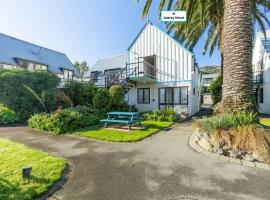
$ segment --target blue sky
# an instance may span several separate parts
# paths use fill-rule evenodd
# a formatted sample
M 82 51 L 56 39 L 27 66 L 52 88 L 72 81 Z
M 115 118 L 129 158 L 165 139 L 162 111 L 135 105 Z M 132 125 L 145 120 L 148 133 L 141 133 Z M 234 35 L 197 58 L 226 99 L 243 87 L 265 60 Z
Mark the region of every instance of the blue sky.
M 98 58 L 107 57 L 125 52 L 129 45 L 143 26 L 146 20 L 141 20 L 141 13 L 144 0 L 137 4 L 135 0 L 1 0 L 0 13 L 0 32 L 6 34 L 37 44 L 66 53 L 73 63 L 75 60 L 82 61 L 87 61 L 90 66 L 96 62 Z M 214 65 L 220 65 L 220 55 L 216 49 L 212 57 L 202 55 L 203 37 L 194 50 L 197 61 L 200 66 L 216 64 Z M 159 21 L 157 13 L 157 5 L 160 0 L 153 0 L 154 3 L 150 11 L 149 18 L 155 25 L 165 30 L 163 23 Z

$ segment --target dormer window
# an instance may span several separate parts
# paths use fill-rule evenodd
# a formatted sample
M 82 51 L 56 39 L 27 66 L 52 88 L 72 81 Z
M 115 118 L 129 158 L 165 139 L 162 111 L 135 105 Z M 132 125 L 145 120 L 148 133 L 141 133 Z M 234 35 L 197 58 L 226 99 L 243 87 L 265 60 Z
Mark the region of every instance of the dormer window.
M 73 80 L 74 72 L 71 70 L 63 69 L 63 79 L 65 82 L 72 81 Z
M 16 61 L 18 66 L 28 70 L 48 70 L 48 66 L 47 65 L 35 62 L 22 59 L 18 58 L 16 58 Z

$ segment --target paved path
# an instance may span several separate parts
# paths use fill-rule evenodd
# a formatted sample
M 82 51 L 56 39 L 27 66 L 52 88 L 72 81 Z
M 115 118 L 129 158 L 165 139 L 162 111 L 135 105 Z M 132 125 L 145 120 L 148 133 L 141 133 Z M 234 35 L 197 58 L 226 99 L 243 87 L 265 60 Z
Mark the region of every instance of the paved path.
M 241 200 L 270 199 L 270 175 L 269 171 L 239 165 L 218 160 L 204 156 L 192 150 L 188 145 L 188 138 L 192 131 L 191 122 L 186 122 L 175 125 L 173 129 L 169 131 L 163 131 L 137 143 L 112 143 L 80 138 L 73 136 L 53 136 L 25 128 L 0 128 L 0 137 L 6 138 L 23 143 L 31 147 L 39 148 L 57 154 L 70 160 L 74 165 L 74 173 L 70 179 L 61 190 L 57 191 L 52 199 L 81 200 L 79 199 L 96 200 L 159 200 L 204 199 L 210 200 L 213 199 L 234 199 Z

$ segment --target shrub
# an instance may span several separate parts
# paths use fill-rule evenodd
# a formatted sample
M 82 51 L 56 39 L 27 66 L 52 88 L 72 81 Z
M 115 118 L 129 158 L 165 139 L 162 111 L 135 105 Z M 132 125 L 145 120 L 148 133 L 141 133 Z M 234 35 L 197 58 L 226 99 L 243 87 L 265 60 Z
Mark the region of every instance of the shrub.
M 151 112 L 149 112 L 145 114 L 144 113 L 144 117 L 148 120 L 155 121 L 168 121 L 175 122 L 176 120 L 175 112 L 173 108 L 169 108 L 163 111 L 161 111 L 158 109 Z
M 120 108 L 118 107 L 121 107 L 122 102 L 123 104 L 124 98 L 124 94 L 125 96 L 124 90 L 121 86 L 117 85 L 113 85 L 113 86 L 109 88 L 109 95 L 111 98 L 111 103 L 110 108 L 111 110 L 115 109 L 116 110 Z
M 221 80 L 221 76 L 220 74 L 217 78 L 210 83 L 210 87 L 209 88 L 213 102 L 213 106 L 219 102 L 221 101 L 221 93 L 222 89 Z
M 100 88 L 99 90 L 98 88 L 97 94 L 94 96 L 93 101 L 93 105 L 95 109 L 99 109 L 108 111 L 110 107 L 111 103 L 111 100 L 109 94 L 108 89 L 104 88 Z
M 23 120 L 27 119 L 29 117 L 34 113 L 44 112 L 44 109 L 37 97 L 26 88 L 29 88 L 36 93 L 38 97 L 42 96 L 48 98 L 49 95 L 55 95 L 56 87 L 60 84 L 60 79 L 54 74 L 47 71 L 39 70 L 30 71 L 16 68 L 11 70 L 0 70 L 0 103 L 15 111 L 19 118 Z M 47 106 L 51 102 L 45 102 Z
M 232 128 L 236 128 L 246 125 L 252 124 L 258 121 L 258 116 L 255 114 L 251 112 L 251 113 L 242 112 L 238 112 L 234 114 L 230 114 L 218 115 L 204 119 L 199 120 L 196 122 L 197 126 L 203 130 L 208 131 L 206 132 L 212 133 L 216 130 L 220 129 L 227 130 Z
M 34 128 L 41 130 L 50 132 L 56 134 L 60 134 L 75 130 L 76 129 L 94 125 L 99 124 L 100 118 L 92 114 L 90 109 L 89 108 L 80 106 L 81 107 L 75 107 L 64 109 L 54 113 L 50 114 L 37 114 L 31 117 L 28 121 L 29 127 Z
M 71 81 L 65 85 L 65 93 L 71 100 L 74 106 L 80 105 L 87 106 L 92 106 L 94 96 L 95 96 L 97 89 L 95 85 L 91 83 L 84 83 L 75 81 Z
M 9 109 L 9 108 L 2 106 L 0 106 L 0 125 L 9 124 L 17 122 L 19 119 L 16 115 L 16 113 L 12 110 Z

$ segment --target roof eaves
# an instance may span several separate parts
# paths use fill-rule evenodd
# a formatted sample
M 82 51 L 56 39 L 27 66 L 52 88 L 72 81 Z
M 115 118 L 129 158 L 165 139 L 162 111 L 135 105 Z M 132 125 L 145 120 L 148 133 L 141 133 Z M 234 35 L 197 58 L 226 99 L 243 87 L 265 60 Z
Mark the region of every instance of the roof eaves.
M 127 50 L 128 51 L 129 51 L 138 38 L 144 30 L 148 24 L 153 24 L 151 22 L 147 22 L 139 32 L 136 36 L 132 42 L 129 46 Z

